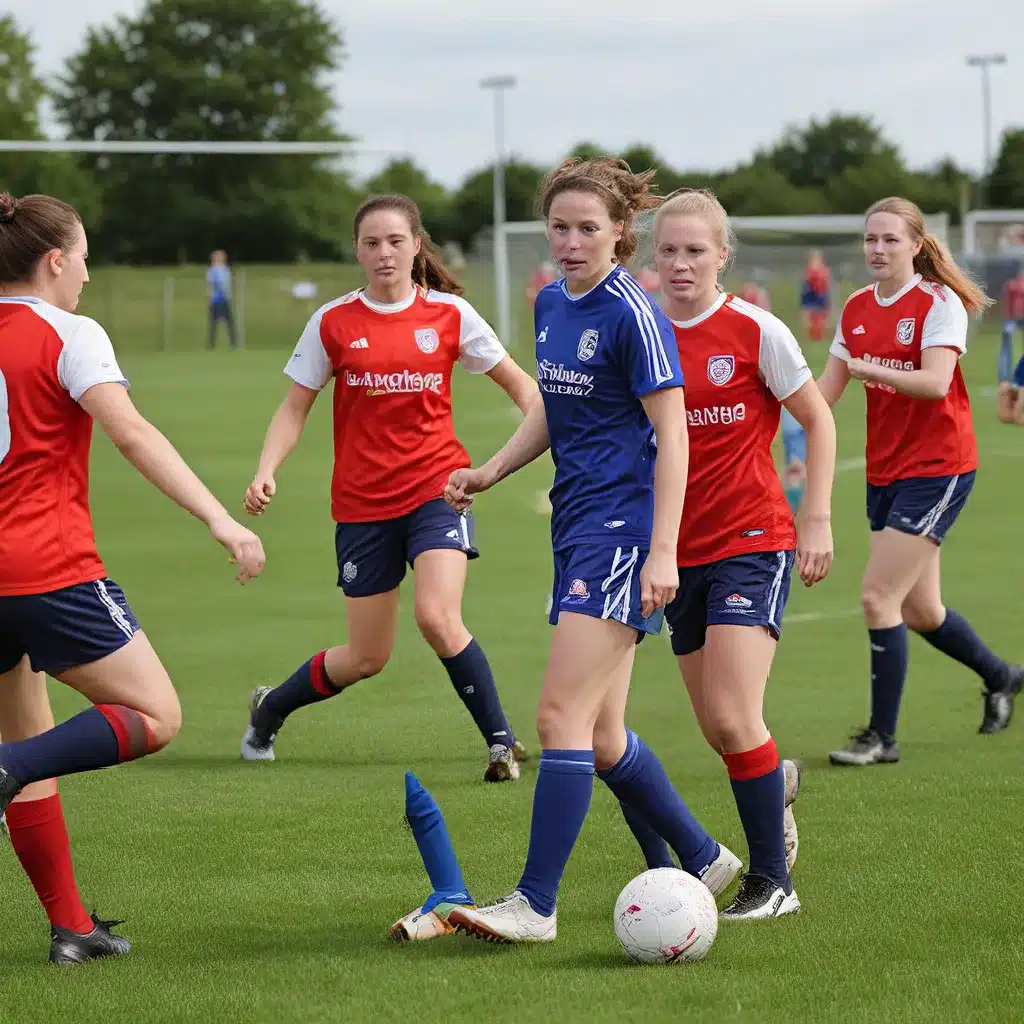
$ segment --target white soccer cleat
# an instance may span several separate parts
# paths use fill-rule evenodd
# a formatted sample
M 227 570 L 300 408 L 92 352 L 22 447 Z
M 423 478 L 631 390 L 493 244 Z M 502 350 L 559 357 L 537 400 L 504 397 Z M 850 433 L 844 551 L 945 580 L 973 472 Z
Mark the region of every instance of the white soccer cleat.
M 448 921 L 456 930 L 490 942 L 503 943 L 548 942 L 555 940 L 557 932 L 557 910 L 546 918 L 533 910 L 527 899 L 520 891 L 516 890 L 510 895 L 499 900 L 493 905 L 480 908 L 456 906 L 449 912 Z
M 785 801 L 784 824 L 785 846 L 787 870 L 791 872 L 797 858 L 799 844 L 798 831 L 791 806 L 797 797 L 800 785 L 801 775 L 801 768 L 800 763 L 792 760 L 784 760 L 783 764 L 785 776 Z
M 490 747 L 488 764 L 483 781 L 494 782 L 517 781 L 520 776 L 520 767 L 512 749 L 503 745 L 497 744 Z
M 278 730 L 283 723 L 281 719 L 272 719 L 265 715 L 259 715 L 260 705 L 273 688 L 267 686 L 260 686 L 253 691 L 250 701 L 250 722 L 243 737 L 241 747 L 241 757 L 248 761 L 275 761 L 274 744 Z
M 718 857 L 709 865 L 705 868 L 699 879 L 710 890 L 713 895 L 717 896 L 724 892 L 732 883 L 742 869 L 742 861 L 724 845 L 719 844 L 720 851 Z
M 442 937 L 454 933 L 455 929 L 447 920 L 447 916 L 456 905 L 449 903 L 442 903 L 424 914 L 421 906 L 393 924 L 390 930 L 390 937 L 396 941 L 424 941 Z
M 0 835 L 4 835 L 9 836 L 9 832 L 8 827 L 6 821 L 6 817 L 5 813 L 0 815 Z
M 752 920 L 761 920 L 799 913 L 801 905 L 794 888 L 787 896 L 784 889 L 765 877 L 748 873 L 743 879 L 740 889 L 732 902 L 719 913 L 719 921 Z

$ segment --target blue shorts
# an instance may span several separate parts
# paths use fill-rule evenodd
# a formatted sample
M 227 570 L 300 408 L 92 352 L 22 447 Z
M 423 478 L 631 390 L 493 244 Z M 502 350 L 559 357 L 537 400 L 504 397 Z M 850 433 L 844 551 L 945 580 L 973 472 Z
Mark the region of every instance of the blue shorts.
M 140 627 L 120 587 L 109 578 L 75 585 L 55 591 L 33 595 L 0 596 L 0 673 L 11 671 L 27 653 L 33 669 L 55 675 L 67 669 L 97 661 L 123 647 Z
M 585 542 L 554 552 L 554 579 L 549 624 L 557 624 L 560 611 L 577 613 L 597 618 L 618 621 L 636 629 L 641 636 L 660 633 L 665 611 L 660 608 L 645 619 L 641 613 L 640 572 L 649 552 L 644 548 Z
M 961 475 L 930 478 L 911 478 L 895 481 L 885 486 L 867 485 L 867 514 L 872 532 L 876 532 L 888 527 L 907 534 L 925 536 L 939 544 L 962 510 L 974 485 L 975 475 L 974 471 Z
M 781 428 L 784 450 L 784 458 L 787 465 L 795 461 L 806 463 L 806 432 L 796 419 L 783 407 L 781 417 Z
M 765 626 L 776 640 L 780 637 L 783 614 L 789 596 L 794 554 L 792 550 L 742 554 L 704 565 L 681 567 L 679 571 L 679 588 L 676 596 L 666 609 L 666 616 L 673 652 L 677 655 L 691 654 L 704 647 L 707 626 L 715 625 Z
M 1023 354 L 1016 366 L 1012 378 L 1014 386 L 1020 389 L 1024 389 L 1024 356 Z
M 365 597 L 388 592 L 399 586 L 405 576 L 407 563 L 410 567 L 418 556 L 427 550 L 450 549 L 464 552 L 470 560 L 480 555 L 473 543 L 473 520 L 471 511 L 461 515 L 439 497 L 430 501 L 408 513 L 394 519 L 354 523 L 337 523 L 335 533 L 335 544 L 338 568 L 338 585 L 347 597 Z

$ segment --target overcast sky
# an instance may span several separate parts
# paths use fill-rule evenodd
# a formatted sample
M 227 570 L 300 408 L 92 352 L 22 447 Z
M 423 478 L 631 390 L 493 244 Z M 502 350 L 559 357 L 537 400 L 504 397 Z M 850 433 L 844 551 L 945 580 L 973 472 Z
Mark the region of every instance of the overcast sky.
M 1015 0 L 708 0 L 699 6 L 685 0 L 322 0 L 321 4 L 343 27 L 349 58 L 333 84 L 343 108 L 339 123 L 368 149 L 355 166 L 369 172 L 390 154 L 408 154 L 448 186 L 493 158 L 492 100 L 478 88 L 479 79 L 497 73 L 516 75 L 519 85 L 506 99 L 507 149 L 528 159 L 548 164 L 584 138 L 617 150 L 633 142 L 650 143 L 678 168 L 717 168 L 745 161 L 757 147 L 772 142 L 787 124 L 838 111 L 872 115 L 914 166 L 924 166 L 947 154 L 977 170 L 983 153 L 980 72 L 965 65 L 966 54 L 1005 51 L 1009 64 L 992 69 L 993 146 L 1006 125 L 1024 126 L 1024 4 Z M 4 5 L 32 35 L 41 72 L 51 75 L 81 43 L 86 26 L 139 10 L 142 0 L 8 0 Z

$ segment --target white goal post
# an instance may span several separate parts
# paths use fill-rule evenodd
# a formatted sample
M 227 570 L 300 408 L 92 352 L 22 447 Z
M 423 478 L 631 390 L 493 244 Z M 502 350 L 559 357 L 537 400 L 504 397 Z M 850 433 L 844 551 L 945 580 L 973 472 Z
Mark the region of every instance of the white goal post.
M 965 215 L 963 223 L 963 251 L 967 257 L 980 257 L 993 254 L 998 247 L 998 242 L 994 246 L 991 239 L 983 239 L 983 227 L 990 225 L 995 228 L 1003 225 L 1016 226 L 1024 229 L 1024 210 L 972 210 Z

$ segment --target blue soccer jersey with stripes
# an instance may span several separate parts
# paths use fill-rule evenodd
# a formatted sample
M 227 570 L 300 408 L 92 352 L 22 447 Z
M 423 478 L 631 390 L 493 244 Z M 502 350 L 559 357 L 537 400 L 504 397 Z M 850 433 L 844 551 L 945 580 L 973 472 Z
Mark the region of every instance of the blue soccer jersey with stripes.
M 617 266 L 598 285 L 580 297 L 571 297 L 561 280 L 548 285 L 539 294 L 535 304 L 536 357 L 555 469 L 551 492 L 553 549 L 558 551 L 579 543 L 596 540 L 621 545 L 649 546 L 653 517 L 654 433 L 640 400 L 650 392 L 684 384 L 673 329 L 663 312 L 624 268 Z

